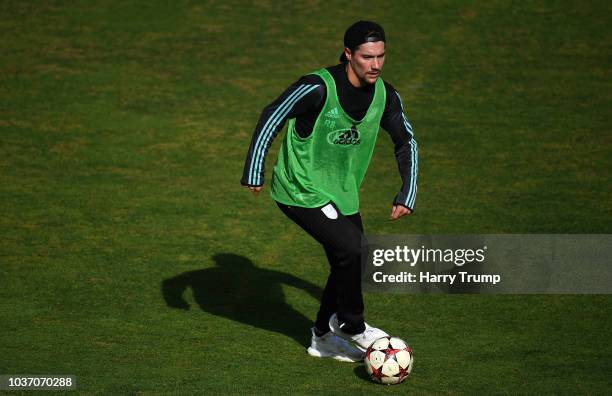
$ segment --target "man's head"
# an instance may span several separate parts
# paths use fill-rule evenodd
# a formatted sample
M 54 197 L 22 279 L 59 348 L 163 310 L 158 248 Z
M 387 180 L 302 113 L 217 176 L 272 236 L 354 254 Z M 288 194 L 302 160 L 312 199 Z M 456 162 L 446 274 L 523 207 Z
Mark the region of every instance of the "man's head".
M 344 37 L 344 50 L 339 60 L 347 63 L 347 70 L 349 78 L 354 85 L 363 86 L 374 84 L 381 73 L 385 58 L 385 35 L 384 30 L 378 23 L 367 21 L 358 21 L 349 27 L 346 31 Z

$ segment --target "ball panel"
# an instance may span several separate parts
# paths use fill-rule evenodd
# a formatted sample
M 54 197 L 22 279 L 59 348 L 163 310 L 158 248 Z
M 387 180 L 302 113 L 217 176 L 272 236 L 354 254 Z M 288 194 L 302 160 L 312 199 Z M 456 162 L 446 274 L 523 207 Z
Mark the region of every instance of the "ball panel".
M 382 351 L 374 350 L 369 353 L 369 355 L 368 359 L 372 367 L 377 369 L 381 367 L 385 361 L 386 356 L 384 352 Z
M 405 369 L 406 368 L 410 365 L 411 357 L 410 353 L 407 350 L 403 349 L 401 350 L 396 352 L 395 354 L 395 358 L 398 362 L 399 366 Z
M 371 348 L 375 350 L 383 350 L 388 348 L 389 346 L 389 338 L 385 337 L 382 337 L 373 342 L 370 347 Z
M 405 349 L 407 346 L 405 342 L 399 338 L 395 337 L 391 337 L 389 341 L 389 343 L 393 349 Z
M 382 371 L 383 375 L 388 376 L 394 376 L 398 374 L 399 374 L 400 370 L 398 362 L 394 359 L 392 358 L 385 361 L 382 366 Z
M 396 384 L 402 381 L 400 379 L 399 377 L 388 377 L 384 376 L 386 377 L 382 377 L 380 381 L 381 382 L 384 384 Z

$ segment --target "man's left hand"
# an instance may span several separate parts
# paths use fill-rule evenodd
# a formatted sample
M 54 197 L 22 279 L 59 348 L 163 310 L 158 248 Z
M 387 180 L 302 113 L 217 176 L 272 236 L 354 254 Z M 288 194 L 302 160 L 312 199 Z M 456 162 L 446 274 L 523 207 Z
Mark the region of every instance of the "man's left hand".
M 412 210 L 402 205 L 393 205 L 391 215 L 391 220 L 395 220 L 401 217 L 406 215 L 410 215 L 412 212 Z

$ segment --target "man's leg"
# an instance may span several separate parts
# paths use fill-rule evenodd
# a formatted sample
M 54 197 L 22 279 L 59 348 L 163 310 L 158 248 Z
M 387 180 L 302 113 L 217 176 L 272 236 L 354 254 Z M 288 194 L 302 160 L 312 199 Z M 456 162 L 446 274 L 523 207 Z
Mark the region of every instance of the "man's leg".
M 336 273 L 332 267 L 330 267 L 330 272 L 321 299 L 320 307 L 315 322 L 315 327 L 320 333 L 324 333 L 330 330 L 328 325 L 329 319 L 333 314 L 337 312 L 337 298 L 338 300 L 337 286 Z M 329 249 L 325 247 L 325 251 L 329 262 L 331 263 L 333 259 Z
M 335 206 L 327 207 L 325 211 L 320 208 L 304 208 L 284 205 L 279 203 L 279 208 L 292 220 L 324 246 L 330 265 L 330 274 L 323 295 L 315 326 L 321 333 L 329 330 L 328 321 L 332 314 L 336 312 L 345 325 L 344 329 L 351 333 L 359 333 L 364 331 L 363 308 L 363 299 L 361 289 L 361 248 L 362 226 L 360 215 L 345 216 L 340 213 Z
M 338 312 L 339 318 L 348 324 L 346 330 L 353 333 L 358 333 L 362 332 L 364 328 L 363 319 L 363 311 L 364 311 L 361 287 L 361 252 L 357 255 L 352 255 L 349 264 L 345 262 L 344 252 L 336 251 L 329 247 L 324 248 L 330 264 L 330 274 L 323 295 L 320 308 L 315 325 L 317 329 L 329 329 L 329 320 L 334 313 Z M 363 231 L 361 217 L 359 213 L 345 217 L 355 225 L 360 232 L 360 244 Z M 338 288 L 344 291 L 345 298 L 338 299 Z

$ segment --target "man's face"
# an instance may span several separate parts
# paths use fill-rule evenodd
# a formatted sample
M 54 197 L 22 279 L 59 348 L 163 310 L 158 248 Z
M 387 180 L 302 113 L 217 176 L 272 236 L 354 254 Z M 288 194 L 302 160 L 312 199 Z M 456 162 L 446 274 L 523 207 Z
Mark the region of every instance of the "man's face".
M 382 40 L 377 42 L 370 42 L 361 44 L 352 54 L 349 49 L 345 49 L 345 54 L 350 65 L 362 86 L 375 83 L 381 72 L 385 61 L 385 44 Z

